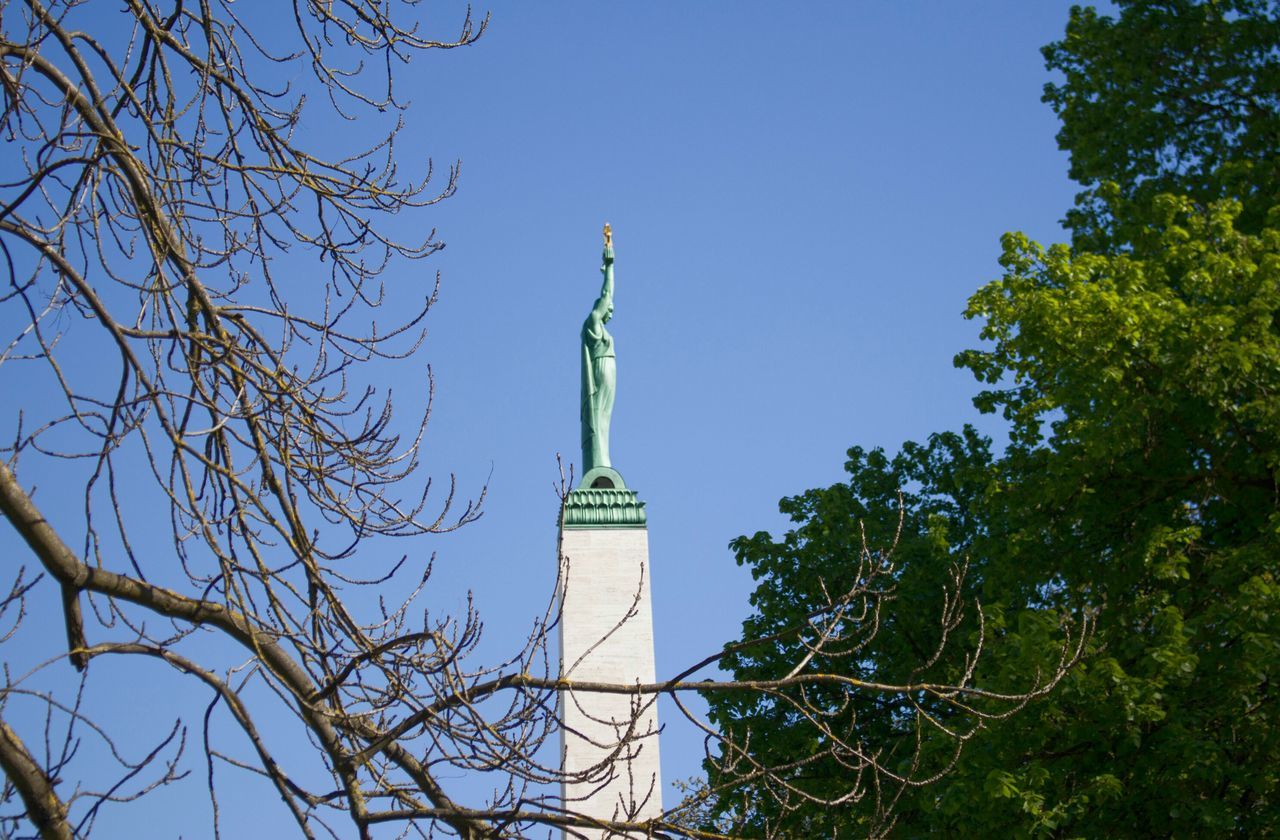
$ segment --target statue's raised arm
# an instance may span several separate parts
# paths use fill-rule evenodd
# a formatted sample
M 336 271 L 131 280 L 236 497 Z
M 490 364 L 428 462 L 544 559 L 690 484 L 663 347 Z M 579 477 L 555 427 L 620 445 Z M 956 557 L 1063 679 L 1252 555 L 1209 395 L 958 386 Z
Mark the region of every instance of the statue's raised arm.
M 613 309 L 614 275 L 613 267 L 614 259 L 614 254 L 612 246 L 612 233 L 610 225 L 606 223 L 603 230 L 604 240 L 604 246 L 601 269 L 603 280 L 601 292 L 593 307 L 589 318 L 596 318 L 600 320 L 603 330 L 603 322 L 607 322 L 611 318 Z
M 582 437 L 582 463 L 585 478 L 594 468 L 610 468 L 609 447 L 609 430 L 616 385 L 616 361 L 613 338 L 604 326 L 613 315 L 614 277 L 614 257 L 611 228 L 607 223 L 604 227 L 604 246 L 601 269 L 603 280 L 601 291 L 584 323 L 582 331 L 582 390 L 581 413 Z

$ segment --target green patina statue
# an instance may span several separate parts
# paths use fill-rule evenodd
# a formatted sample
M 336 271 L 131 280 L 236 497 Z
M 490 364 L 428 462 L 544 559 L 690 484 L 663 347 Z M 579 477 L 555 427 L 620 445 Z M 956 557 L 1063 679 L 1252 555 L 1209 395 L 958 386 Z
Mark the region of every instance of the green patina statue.
M 582 327 L 582 385 L 581 410 L 583 486 L 615 487 L 621 485 L 620 477 L 612 467 L 609 455 L 609 432 L 616 387 L 616 361 L 613 338 L 604 326 L 613 315 L 614 259 L 611 228 L 607 223 L 604 227 L 604 246 L 601 270 L 604 279 L 601 291 Z
M 601 292 L 584 323 L 581 334 L 582 393 L 581 400 L 582 464 L 584 472 L 579 485 L 564 498 L 561 523 L 565 528 L 619 528 L 646 527 L 645 505 L 633 490 L 627 488 L 621 476 L 611 464 L 609 452 L 609 434 L 616 387 L 616 361 L 613 336 L 604 327 L 613 315 L 614 257 L 611 228 L 607 223 L 604 227 L 603 282 Z

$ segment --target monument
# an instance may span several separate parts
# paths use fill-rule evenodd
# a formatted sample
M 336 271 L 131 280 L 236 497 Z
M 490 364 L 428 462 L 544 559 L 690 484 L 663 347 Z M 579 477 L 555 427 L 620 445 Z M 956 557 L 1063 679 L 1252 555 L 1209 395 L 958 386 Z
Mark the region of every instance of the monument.
M 577 486 L 567 494 L 561 510 L 559 543 L 561 676 L 570 686 L 561 692 L 563 796 L 565 810 L 599 820 L 638 822 L 662 813 L 656 704 L 655 695 L 591 691 L 574 684 L 604 683 L 627 686 L 655 682 L 647 527 L 644 505 L 610 462 L 609 433 L 616 388 L 616 358 L 613 338 L 606 328 L 614 309 L 614 253 L 610 226 L 605 224 L 601 291 L 584 323 L 581 335 L 581 419 L 583 475 Z M 604 829 L 576 830 L 574 836 L 625 837 Z

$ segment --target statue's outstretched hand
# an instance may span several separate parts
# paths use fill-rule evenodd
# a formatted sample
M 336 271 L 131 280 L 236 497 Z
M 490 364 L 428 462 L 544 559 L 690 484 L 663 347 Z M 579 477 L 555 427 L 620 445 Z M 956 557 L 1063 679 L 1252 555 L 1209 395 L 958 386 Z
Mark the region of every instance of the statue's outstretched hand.
M 602 269 L 614 262 L 614 252 L 613 247 L 610 245 L 604 248 L 602 258 L 604 265 Z

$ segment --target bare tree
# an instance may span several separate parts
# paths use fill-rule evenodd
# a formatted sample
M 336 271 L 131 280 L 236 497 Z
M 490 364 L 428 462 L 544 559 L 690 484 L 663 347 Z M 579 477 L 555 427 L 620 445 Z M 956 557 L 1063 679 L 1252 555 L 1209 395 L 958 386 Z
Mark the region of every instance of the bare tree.
M 453 40 L 433 40 L 412 20 L 414 8 L 391 0 L 301 0 L 250 10 L 226 0 L 123 0 L 110 17 L 78 0 L 0 2 L 0 80 L 4 88 L 5 174 L 0 189 L 0 242 L 6 275 L 0 356 L 5 398 L 0 508 L 30 551 L 0 605 L 6 645 L 18 640 L 38 592 L 57 592 L 65 618 L 66 644 L 45 635 L 34 666 L 6 670 L 0 688 L 0 762 L 6 777 L 0 826 L 49 838 L 88 836 L 104 807 L 122 807 L 161 786 L 206 785 L 215 834 L 223 811 L 214 768 L 236 768 L 259 776 L 288 808 L 302 837 L 391 834 L 517 837 L 562 828 L 574 836 L 596 824 L 556 798 L 557 664 L 548 648 L 554 602 L 502 663 L 474 664 L 481 623 L 475 614 L 436 616 L 424 606 L 431 569 L 427 562 L 370 560 L 368 548 L 384 539 L 444 532 L 475 519 L 482 498 L 463 502 L 415 475 L 432 397 L 428 368 L 416 422 L 394 420 L 392 397 L 369 386 L 368 364 L 414 359 L 438 286 L 406 292 L 383 287 L 379 278 L 389 261 L 427 257 L 441 247 L 433 232 L 412 243 L 393 241 L 385 232 L 391 215 L 433 204 L 453 193 L 458 169 L 402 175 L 398 168 L 395 74 L 415 54 L 473 43 L 489 22 L 467 14 Z M 871 685 L 805 672 L 811 653 L 875 630 L 891 553 L 866 552 L 867 573 L 793 632 L 798 666 L 786 679 L 763 685 L 694 680 L 715 655 L 672 680 L 651 686 L 575 685 L 577 691 L 627 692 L 642 698 L 710 691 L 755 691 L 790 699 L 805 684 L 942 699 L 977 726 L 1051 688 L 1078 650 L 1069 644 L 1058 668 L 1021 694 L 994 696 L 970 685 Z M 111 669 L 129 657 L 206 686 L 209 698 L 145 745 L 86 704 L 86 685 L 112 690 Z M 921 780 L 884 765 L 801 703 L 827 750 L 852 766 L 849 794 Z M 353 137 L 383 125 L 364 151 L 332 154 L 309 131 L 312 109 L 349 120 Z M 716 836 L 674 811 L 657 820 L 608 826 L 658 836 Z M 446 781 L 460 770 L 493 778 L 483 802 L 460 797 Z M 119 767 L 112 779 L 95 783 L 78 746 L 87 739 Z M 261 722 L 284 711 L 304 738 L 286 748 Z M 749 767 L 749 752 L 705 729 L 713 754 Z M 214 717 L 235 726 L 245 749 L 220 744 Z M 777 777 L 785 791 L 785 769 L 751 766 L 744 778 Z M 78 681 L 42 679 L 66 661 L 80 672 Z M 951 627 L 962 603 L 954 596 L 943 604 L 942 626 Z M 188 759 L 193 726 L 200 728 L 200 758 Z M 968 705 L 973 696 L 1003 705 L 1000 713 Z M 644 733 L 622 731 L 615 754 Z M 385 308 L 399 320 L 378 323 Z

